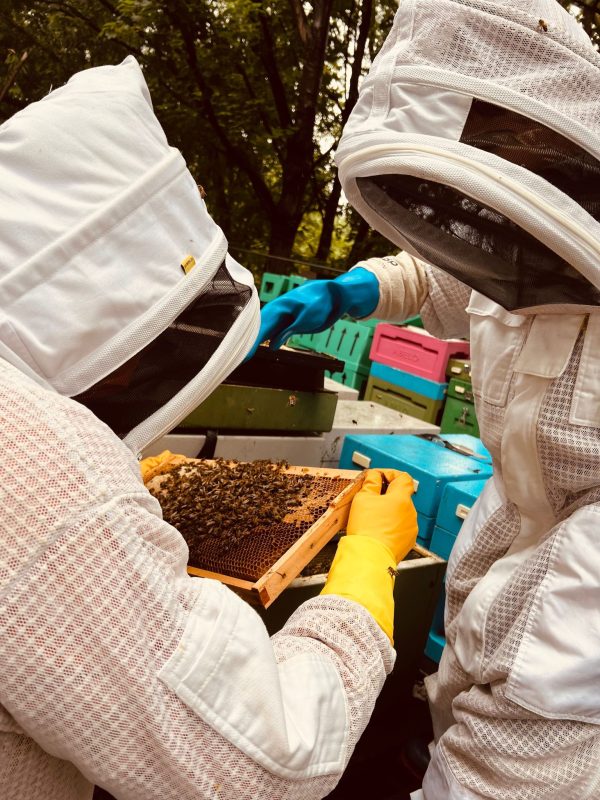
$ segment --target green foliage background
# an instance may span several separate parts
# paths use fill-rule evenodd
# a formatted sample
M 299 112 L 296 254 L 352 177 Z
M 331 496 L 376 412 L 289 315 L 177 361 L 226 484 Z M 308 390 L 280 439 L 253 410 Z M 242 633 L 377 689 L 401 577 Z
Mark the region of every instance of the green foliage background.
M 268 0 L 44 0 L 29 2 L 0 0 L 0 122 L 68 80 L 74 72 L 96 65 L 118 62 L 131 52 L 142 65 L 157 114 L 171 143 L 181 150 L 198 182 L 204 186 L 211 213 L 227 234 L 233 254 L 258 273 L 265 269 L 283 272 L 306 271 L 312 268 L 287 259 L 344 269 L 364 255 L 386 254 L 390 246 L 341 202 L 332 155 L 355 99 L 360 78 L 365 74 L 391 26 L 398 0 Z M 600 0 L 561 3 L 575 13 L 596 43 L 600 42 Z M 283 260 L 266 260 L 257 254 L 267 252 Z

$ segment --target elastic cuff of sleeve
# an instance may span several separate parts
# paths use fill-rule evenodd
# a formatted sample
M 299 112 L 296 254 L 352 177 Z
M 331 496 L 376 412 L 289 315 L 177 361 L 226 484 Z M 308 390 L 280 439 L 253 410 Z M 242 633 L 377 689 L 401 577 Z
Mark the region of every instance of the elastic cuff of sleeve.
M 392 551 L 380 541 L 369 536 L 354 535 L 343 537 L 340 541 L 325 586 L 320 594 L 335 594 L 351 600 L 363 606 L 372 616 L 393 644 L 393 629 L 394 607 L 393 591 L 396 563 Z

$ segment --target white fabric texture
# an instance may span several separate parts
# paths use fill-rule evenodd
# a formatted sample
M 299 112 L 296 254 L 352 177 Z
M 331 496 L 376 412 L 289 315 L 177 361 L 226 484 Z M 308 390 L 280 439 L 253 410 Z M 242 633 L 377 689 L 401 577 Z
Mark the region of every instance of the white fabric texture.
M 179 533 L 161 519 L 160 506 L 142 485 L 137 462 L 125 445 L 84 407 L 36 384 L 0 359 L 0 410 L 3 454 L 0 485 L 3 512 L 0 545 L 0 796 L 5 800 L 89 800 L 94 782 L 121 800 L 197 800 L 201 798 L 319 798 L 331 791 L 369 718 L 375 699 L 394 661 L 387 637 L 362 607 L 334 596 L 319 597 L 302 606 L 271 641 L 253 612 L 230 590 L 186 574 L 187 548 Z M 174 666 L 184 647 L 194 668 L 183 676 Z M 171 688 L 169 675 L 178 677 L 191 691 L 185 699 Z M 270 719 L 249 720 L 265 701 Z M 262 744 L 261 757 L 242 744 L 243 740 Z M 236 708 L 241 692 L 246 692 L 246 709 Z M 304 680 L 310 675 L 313 689 L 304 695 Z M 217 719 L 220 713 L 233 728 L 228 728 Z M 313 743 L 313 762 L 305 755 Z M 264 737 L 273 735 L 273 751 Z M 232 705 L 227 716 L 227 694 Z
M 224 234 L 210 216 L 181 154 L 169 145 L 152 108 L 150 97 L 139 65 L 131 55 L 120 65 L 88 69 L 73 76 L 67 84 L 9 118 L 0 128 L 0 355 L 31 376 L 70 397 L 83 393 L 136 355 L 172 324 L 179 314 L 211 287 L 211 282 L 228 255 Z M 237 319 L 237 330 L 220 345 L 215 362 L 188 384 L 187 391 L 163 406 L 162 415 L 137 431 L 133 447 L 139 449 L 169 429 L 198 405 L 244 357 L 253 343 L 259 324 L 259 303 L 251 274 L 228 256 L 226 264 L 239 284 L 249 288 L 245 310 Z M 196 266 L 185 274 L 180 264 L 187 258 L 194 258 Z
M 467 333 L 466 322 L 470 318 L 473 387 L 481 438 L 493 456 L 494 474 L 465 523 L 454 547 L 446 579 L 446 646 L 437 675 L 427 681 L 437 744 L 423 787 L 425 800 L 515 800 L 590 800 L 600 795 L 600 703 L 598 689 L 600 638 L 600 557 L 596 541 L 600 508 L 600 429 L 568 421 L 587 362 L 581 360 L 582 351 L 597 349 L 598 312 L 583 318 L 583 326 L 573 315 L 527 316 L 511 314 L 485 298 L 469 292 L 466 286 L 433 268 L 420 265 L 427 276 L 429 292 L 421 313 L 429 331 L 446 338 Z M 407 316 L 401 302 L 394 302 L 395 284 L 411 274 L 401 266 L 412 258 L 402 253 L 396 276 L 381 284 L 382 300 L 396 321 Z M 586 383 L 600 396 L 600 380 L 586 372 Z
M 417 315 L 420 311 L 427 297 L 428 290 L 425 267 L 420 261 L 403 254 L 399 256 L 388 256 L 381 258 L 374 257 L 361 262 L 352 268 L 363 268 L 373 273 L 377 278 L 380 286 L 379 301 L 373 313 L 368 318 L 382 319 L 386 320 L 392 318 L 394 314 L 394 307 L 401 307 L 407 314 L 406 318 Z
M 276 663 L 266 628 L 253 609 L 235 600 L 229 589 L 213 581 L 203 581 L 202 596 L 191 612 L 178 647 L 159 674 L 160 679 L 203 718 L 255 761 L 277 776 L 294 779 L 339 772 L 344 768 L 347 732 L 345 698 L 339 675 L 331 662 L 306 654 L 299 654 L 280 664 Z
M 415 215 L 397 202 L 379 196 L 372 182 L 362 185 L 359 180 L 388 175 L 404 175 L 423 179 L 435 185 L 447 186 L 512 220 L 582 274 L 594 285 L 600 288 L 600 222 L 563 191 L 522 165 L 458 141 L 461 133 L 460 118 L 466 119 L 470 101 L 476 98 L 533 119 L 579 145 L 598 160 L 600 156 L 600 112 L 597 99 L 600 82 L 600 56 L 570 14 L 552 0 L 497 2 L 482 0 L 402 0 L 391 32 L 362 86 L 359 99 L 347 123 L 336 156 L 340 179 L 347 199 L 372 226 L 400 248 L 418 257 L 419 247 L 413 243 Z M 431 249 L 438 247 L 438 260 L 430 250 L 427 259 L 442 266 L 445 240 L 442 236 L 439 243 L 429 242 Z M 547 23 L 547 33 L 539 26 L 540 18 Z M 535 304 L 518 307 L 536 310 Z

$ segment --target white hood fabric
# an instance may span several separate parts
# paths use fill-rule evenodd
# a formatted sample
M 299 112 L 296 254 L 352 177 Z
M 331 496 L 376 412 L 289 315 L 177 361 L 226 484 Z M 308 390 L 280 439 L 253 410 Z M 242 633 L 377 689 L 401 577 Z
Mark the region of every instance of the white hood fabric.
M 597 100 L 600 87 L 600 56 L 574 19 L 553 0 L 498 2 L 457 0 L 402 0 L 391 32 L 361 88 L 359 100 L 345 128 L 336 159 L 345 195 L 370 224 L 407 252 L 435 264 L 512 312 L 561 305 L 600 306 L 600 107 Z
M 336 156 L 346 196 L 371 224 L 407 251 L 393 259 L 372 259 L 361 265 L 378 275 L 381 303 L 393 322 L 416 312 L 405 301 L 415 295 L 405 284 L 428 284 L 420 312 L 428 330 L 441 337 L 470 337 L 473 387 L 481 438 L 493 457 L 494 474 L 463 526 L 452 553 L 446 578 L 445 647 L 438 672 L 427 684 L 437 744 L 423 786 L 424 800 L 594 800 L 600 796 L 600 337 L 600 250 L 598 161 L 600 154 L 600 58 L 574 20 L 554 2 L 487 2 L 483 0 L 402 0 L 392 31 L 363 86 Z M 417 252 L 434 267 L 410 255 Z
M 146 84 L 136 60 L 129 56 L 122 64 L 91 69 L 77 74 L 64 86 L 15 115 L 0 127 L 0 355 L 31 376 L 66 396 L 79 397 L 115 429 L 137 453 L 198 405 L 247 354 L 259 325 L 259 305 L 251 274 L 228 256 L 225 235 L 212 220 L 181 154 L 169 145 L 154 113 Z M 162 381 L 163 393 L 155 398 L 153 388 L 159 385 L 162 365 L 177 361 L 182 371 Z M 139 355 L 165 332 L 160 356 L 155 349 L 149 358 Z M 177 342 L 193 333 L 195 343 L 177 350 Z M 105 413 L 113 395 L 125 392 L 115 408 Z M 86 394 L 103 380 L 102 390 Z

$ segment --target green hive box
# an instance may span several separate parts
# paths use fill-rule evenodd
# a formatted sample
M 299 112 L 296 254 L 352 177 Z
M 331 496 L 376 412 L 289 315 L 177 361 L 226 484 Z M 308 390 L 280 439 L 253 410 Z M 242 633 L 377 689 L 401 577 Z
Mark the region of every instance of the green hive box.
M 288 339 L 287 344 L 289 347 L 307 350 L 318 353 L 326 353 L 325 344 L 329 335 L 330 328 L 317 333 L 295 334 Z
M 471 364 L 470 360 L 458 359 L 449 359 L 446 370 L 446 377 L 450 380 L 454 378 L 462 381 L 469 382 L 471 381 Z
M 357 321 L 348 319 L 340 319 L 328 330 L 328 335 L 324 342 L 324 352 L 345 362 L 348 369 L 357 370 L 364 368 L 369 369 L 370 361 L 369 356 L 374 328 Z
M 364 399 L 376 402 L 408 415 L 431 423 L 436 424 L 441 414 L 445 399 L 432 399 L 423 395 L 371 375 L 368 380 Z
M 286 291 L 289 291 L 301 285 L 307 281 L 307 278 L 299 275 L 292 275 L 288 277 L 288 282 Z
M 288 276 L 270 273 L 264 273 L 262 277 L 261 286 L 259 292 L 259 297 L 262 303 L 269 302 L 287 291 L 288 280 Z
M 409 326 L 418 327 L 424 330 L 424 325 L 420 316 L 417 315 L 409 318 L 403 321 L 399 324 L 403 326 Z
M 456 379 L 451 379 L 448 388 L 448 393 L 440 427 L 442 433 L 467 433 L 474 436 L 479 437 L 479 429 L 475 411 L 474 400 L 471 382 Z
M 199 406 L 180 423 L 178 427 L 184 429 L 248 430 L 310 432 L 326 432 L 331 430 L 337 403 L 337 393 L 324 390 L 320 391 L 297 391 L 244 385 L 222 384 Z
M 333 380 L 355 389 L 359 390 L 359 395 L 361 395 L 364 389 L 368 379 L 369 373 L 368 367 L 356 369 L 346 366 L 344 370 L 340 372 L 332 372 L 327 370 L 325 374 Z
M 259 293 L 259 298 L 262 303 L 267 303 L 285 293 L 305 282 L 307 279 L 298 275 L 293 275 L 289 276 L 271 273 L 264 273 L 262 277 Z
M 347 317 L 337 321 L 334 325 L 322 332 L 309 334 L 294 334 L 288 341 L 289 346 L 311 350 L 316 352 L 333 356 L 345 362 L 347 371 L 357 374 L 370 371 L 370 360 L 369 356 L 375 327 L 379 324 L 379 320 L 355 320 Z

